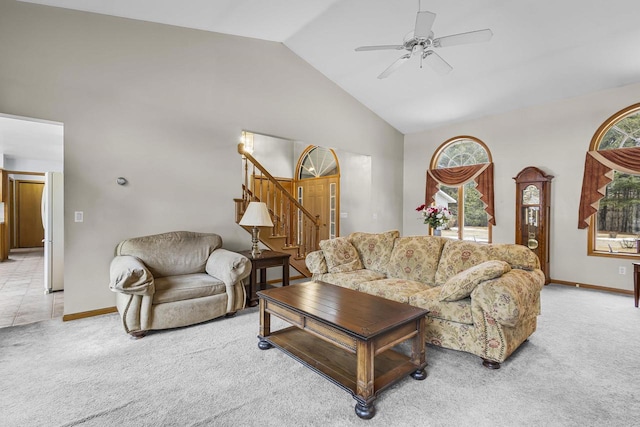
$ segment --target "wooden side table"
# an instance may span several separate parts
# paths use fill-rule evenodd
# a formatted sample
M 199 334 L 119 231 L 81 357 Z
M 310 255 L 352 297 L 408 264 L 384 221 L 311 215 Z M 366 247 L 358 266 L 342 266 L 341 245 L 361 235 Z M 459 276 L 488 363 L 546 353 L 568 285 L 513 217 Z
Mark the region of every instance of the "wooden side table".
M 282 286 L 289 286 L 289 262 L 290 254 L 268 250 L 263 250 L 259 257 L 253 258 L 251 254 L 251 250 L 247 250 L 238 252 L 250 259 L 252 266 L 248 288 L 247 297 L 247 305 L 253 307 L 258 305 L 258 300 L 257 291 L 266 289 L 267 285 L 267 268 L 282 266 Z M 257 274 L 260 270 L 260 282 L 257 281 Z
M 633 263 L 634 267 L 634 297 L 635 307 L 638 307 L 640 296 L 640 263 L 636 262 Z

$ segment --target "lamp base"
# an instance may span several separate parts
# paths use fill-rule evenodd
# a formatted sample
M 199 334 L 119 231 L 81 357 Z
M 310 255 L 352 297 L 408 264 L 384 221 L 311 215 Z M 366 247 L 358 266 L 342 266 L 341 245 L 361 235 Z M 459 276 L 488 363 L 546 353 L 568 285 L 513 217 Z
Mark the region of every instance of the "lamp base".
M 260 229 L 256 226 L 255 225 L 252 229 L 252 247 L 251 252 L 252 258 L 256 258 L 260 257 L 261 253 L 261 251 L 258 246 L 259 240 L 259 235 Z

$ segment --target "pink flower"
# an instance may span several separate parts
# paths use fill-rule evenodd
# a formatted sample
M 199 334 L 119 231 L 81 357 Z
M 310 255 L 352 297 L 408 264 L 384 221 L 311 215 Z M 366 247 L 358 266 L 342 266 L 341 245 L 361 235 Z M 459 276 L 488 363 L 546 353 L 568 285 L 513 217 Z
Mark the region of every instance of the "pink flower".
M 427 206 L 423 204 L 417 207 L 416 210 L 422 213 L 423 221 L 425 224 L 429 224 L 433 228 L 444 226 L 452 216 L 447 207 L 443 206 Z

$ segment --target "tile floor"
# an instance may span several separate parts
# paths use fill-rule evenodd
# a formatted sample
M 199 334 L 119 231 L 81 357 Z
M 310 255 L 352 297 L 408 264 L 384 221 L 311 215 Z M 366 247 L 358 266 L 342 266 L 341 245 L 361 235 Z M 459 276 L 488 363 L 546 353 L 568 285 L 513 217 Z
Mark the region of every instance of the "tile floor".
M 16 325 L 27 324 L 63 316 L 64 302 L 64 291 L 59 291 L 48 294 L 44 293 L 44 255 L 43 248 L 34 248 L 32 249 L 15 249 L 11 250 L 8 261 L 0 262 L 0 328 Z

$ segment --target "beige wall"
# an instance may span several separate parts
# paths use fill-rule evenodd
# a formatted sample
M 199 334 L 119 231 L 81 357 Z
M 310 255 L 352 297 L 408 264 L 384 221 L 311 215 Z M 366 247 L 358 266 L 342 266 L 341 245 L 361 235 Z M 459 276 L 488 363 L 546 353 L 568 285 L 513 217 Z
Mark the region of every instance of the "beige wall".
M 495 205 L 497 226 L 493 228 L 493 242 L 513 243 L 515 238 L 515 186 L 513 177 L 526 166 L 535 166 L 556 177 L 552 180 L 550 272 L 553 279 L 628 290 L 633 289 L 632 263 L 626 260 L 587 256 L 587 230 L 578 230 L 578 206 L 583 176 L 585 155 L 592 137 L 600 125 L 610 116 L 623 108 L 638 102 L 640 98 L 640 84 L 628 86 L 467 122 L 405 136 L 404 191 L 404 234 L 422 234 L 423 228 L 413 210 L 424 198 L 425 174 L 434 151 L 438 146 L 449 138 L 461 135 L 472 135 L 486 143 L 491 151 L 495 165 Z M 618 275 L 618 266 L 626 266 L 627 275 Z
M 174 230 L 211 231 L 220 233 L 230 249 L 247 248 L 249 235 L 234 224 L 234 198 L 240 196 L 241 169 L 236 147 L 242 129 L 353 151 L 353 141 L 358 141 L 357 151 L 372 156 L 373 210 L 378 220 L 367 219 L 367 230 L 401 229 L 403 136 L 281 44 L 17 2 L 10 0 L 0 1 L 0 113 L 64 122 L 65 224 L 65 315 L 113 306 L 115 297 L 108 289 L 108 267 L 117 241 L 129 237 Z M 74 211 L 84 211 L 84 223 L 73 223 Z M 128 178 L 128 186 L 118 186 L 115 181 L 120 176 Z

